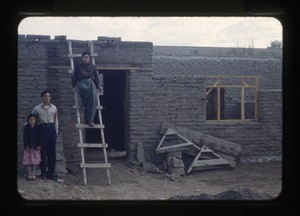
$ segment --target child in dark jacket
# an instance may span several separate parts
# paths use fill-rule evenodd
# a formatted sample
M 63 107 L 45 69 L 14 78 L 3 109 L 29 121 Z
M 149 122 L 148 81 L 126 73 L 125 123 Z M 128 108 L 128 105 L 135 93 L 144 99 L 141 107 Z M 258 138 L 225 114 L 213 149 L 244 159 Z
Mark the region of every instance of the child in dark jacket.
M 27 180 L 35 180 L 36 178 L 35 174 L 37 165 L 39 164 L 41 160 L 41 156 L 40 152 L 41 148 L 39 130 L 39 126 L 37 123 L 38 116 L 35 114 L 29 114 L 27 118 L 27 123 L 29 123 L 24 126 L 23 137 L 24 150 L 23 161 L 23 165 L 27 166 L 28 174 Z

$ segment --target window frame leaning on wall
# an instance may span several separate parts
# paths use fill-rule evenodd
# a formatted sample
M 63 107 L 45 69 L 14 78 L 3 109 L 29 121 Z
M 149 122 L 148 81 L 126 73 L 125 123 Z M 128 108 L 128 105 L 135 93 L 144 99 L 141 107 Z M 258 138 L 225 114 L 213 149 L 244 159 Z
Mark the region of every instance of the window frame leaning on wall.
M 217 75 L 213 76 L 206 76 L 206 93 L 205 97 L 206 105 L 206 121 L 223 121 L 258 121 L 258 76 L 223 75 Z M 224 108 L 227 104 L 225 94 L 228 89 L 232 93 L 230 94 L 236 95 L 235 100 L 239 102 L 240 110 L 239 117 L 235 118 L 227 117 L 226 112 Z M 253 114 L 250 118 L 246 116 L 246 111 L 245 106 L 246 102 L 249 102 L 253 104 L 252 110 Z M 251 98 L 250 102 L 246 100 L 246 96 Z M 241 95 L 238 99 L 237 95 Z M 211 106 L 214 110 L 212 111 Z M 211 115 L 213 111 L 214 113 Z M 207 108 L 210 107 L 210 109 Z

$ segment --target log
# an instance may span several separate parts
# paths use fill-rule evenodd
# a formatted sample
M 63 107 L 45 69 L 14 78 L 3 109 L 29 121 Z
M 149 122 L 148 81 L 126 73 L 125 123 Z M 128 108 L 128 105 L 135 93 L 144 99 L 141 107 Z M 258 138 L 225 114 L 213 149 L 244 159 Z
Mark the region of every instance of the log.
M 163 123 L 161 127 L 160 132 L 161 134 L 165 134 L 166 130 L 170 128 L 174 130 L 178 133 L 185 137 L 192 142 L 198 146 L 201 147 L 204 145 L 213 150 L 219 155 L 226 160 L 230 162 L 231 166 L 234 167 L 236 166 L 240 159 L 241 153 L 241 146 L 235 143 L 222 139 L 215 137 L 193 130 L 178 126 L 168 123 Z

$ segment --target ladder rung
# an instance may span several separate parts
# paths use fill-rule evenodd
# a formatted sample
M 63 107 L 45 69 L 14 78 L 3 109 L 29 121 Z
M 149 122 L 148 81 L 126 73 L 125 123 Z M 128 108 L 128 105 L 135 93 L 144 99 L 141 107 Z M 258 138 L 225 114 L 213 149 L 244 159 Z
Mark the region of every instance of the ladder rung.
M 108 146 L 106 142 L 105 144 L 99 143 L 78 143 L 78 147 L 89 148 L 98 148 L 96 147 L 101 148 L 107 148 Z
M 104 125 L 96 124 L 93 126 L 92 127 L 87 124 L 76 124 L 76 128 L 91 128 L 100 129 L 104 129 Z
M 78 105 L 73 105 L 73 108 L 76 109 L 80 109 L 80 106 Z M 96 109 L 98 109 L 102 110 L 103 108 L 103 106 L 96 106 Z
M 88 163 L 82 164 L 81 162 L 80 167 L 83 168 L 111 168 L 111 164 L 109 163 Z
M 68 54 L 68 57 L 82 57 L 82 54 Z M 90 55 L 93 57 L 94 56 L 98 56 L 97 53 L 91 53 Z

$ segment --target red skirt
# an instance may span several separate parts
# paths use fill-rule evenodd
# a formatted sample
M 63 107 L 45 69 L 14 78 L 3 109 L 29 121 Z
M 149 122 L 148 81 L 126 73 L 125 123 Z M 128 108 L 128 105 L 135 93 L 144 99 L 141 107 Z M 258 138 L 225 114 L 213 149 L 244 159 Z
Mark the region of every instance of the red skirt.
M 41 156 L 40 151 L 32 149 L 29 151 L 24 150 L 23 161 L 23 165 L 37 165 L 39 164 L 41 160 Z

